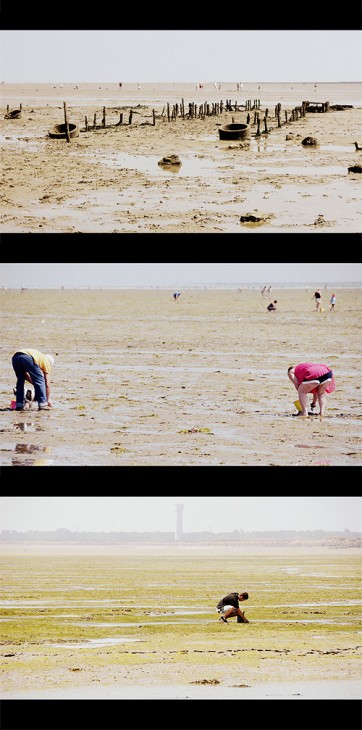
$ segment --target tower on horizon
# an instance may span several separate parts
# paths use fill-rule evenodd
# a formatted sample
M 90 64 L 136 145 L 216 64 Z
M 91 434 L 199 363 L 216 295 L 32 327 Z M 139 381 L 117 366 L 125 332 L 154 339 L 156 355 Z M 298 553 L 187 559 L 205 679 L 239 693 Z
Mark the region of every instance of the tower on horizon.
M 177 541 L 181 541 L 182 539 L 182 516 L 184 504 L 177 504 L 176 507 L 176 525 L 175 540 Z

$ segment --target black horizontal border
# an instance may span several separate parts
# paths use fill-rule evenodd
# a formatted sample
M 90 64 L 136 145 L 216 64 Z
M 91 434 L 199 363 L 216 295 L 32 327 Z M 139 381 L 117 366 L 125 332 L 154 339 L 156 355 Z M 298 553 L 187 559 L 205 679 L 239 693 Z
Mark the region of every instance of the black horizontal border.
M 5 466 L 0 468 L 1 496 L 70 496 L 102 496 L 152 496 L 156 497 L 177 495 L 201 497 L 216 496 L 265 496 L 326 497 L 330 496 L 357 497 L 361 496 L 361 483 L 362 471 L 361 467 L 330 466 L 297 466 L 293 467 L 251 466 L 109 466 L 52 466 L 45 469 L 37 469 L 35 477 L 33 467 L 21 467 Z
M 88 263 L 116 263 L 118 259 L 122 263 L 134 263 L 137 258 L 144 262 L 156 263 L 179 261 L 182 256 L 184 262 L 196 263 L 209 262 L 220 263 L 221 254 L 227 259 L 225 263 L 234 262 L 239 257 L 242 263 L 286 263 L 299 264 L 301 255 L 315 263 L 340 263 L 361 261 L 362 241 L 362 233 L 330 233 L 316 234 L 304 233 L 256 233 L 122 233 L 110 234 L 96 233 L 41 233 L 1 233 L 1 259 L 2 263 Z M 356 278 L 360 278 L 361 272 L 356 271 Z M 103 261 L 98 260 L 101 254 Z
M 59 700 L 2 700 L 2 730 L 84 730 L 163 730 L 223 730 L 231 724 L 237 729 L 250 730 L 361 730 L 361 704 L 359 700 L 298 700 L 276 700 L 267 700 L 206 700 Z

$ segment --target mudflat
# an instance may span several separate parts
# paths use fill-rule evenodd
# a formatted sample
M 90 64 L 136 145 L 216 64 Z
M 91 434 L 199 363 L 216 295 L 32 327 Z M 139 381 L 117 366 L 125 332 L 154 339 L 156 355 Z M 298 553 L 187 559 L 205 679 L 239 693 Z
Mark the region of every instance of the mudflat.
M 300 548 L 268 548 L 261 546 L 178 544 L 162 545 L 110 545 L 106 546 L 65 544 L 1 545 L 4 590 L 1 605 L 2 698 L 89 698 L 94 688 L 93 698 L 207 698 L 248 698 L 308 697 L 324 699 L 357 698 L 361 666 L 361 598 L 360 594 L 361 558 L 360 549 Z M 243 605 L 249 624 L 237 624 L 234 618 L 227 625 L 219 621 L 216 605 L 222 596 L 234 589 L 249 591 L 249 600 Z
M 359 84 L 324 84 L 317 90 L 311 85 L 297 84 L 293 86 L 267 84 L 262 88 L 246 88 L 237 93 L 230 84 L 197 90 L 191 85 L 167 85 L 120 88 L 116 85 L 67 85 L 63 88 L 47 84 L 7 85 L 2 86 L 3 111 L 22 108 L 19 119 L 0 118 L 0 138 L 3 170 L 0 229 L 4 233 L 269 233 L 358 233 L 362 230 L 361 195 L 361 148 L 355 147 L 361 136 L 361 106 Z M 315 102 L 317 95 L 335 94 L 338 110 L 291 117 L 307 96 Z M 251 125 L 250 143 L 219 139 L 219 128 L 232 122 Z M 78 126 L 79 135 L 71 140 L 50 138 L 48 133 L 55 125 L 64 123 L 63 103 L 67 104 L 68 122 Z M 210 110 L 214 105 L 223 103 L 222 112 L 199 117 L 199 111 L 208 100 Z M 159 166 L 159 160 L 176 154 L 182 163 L 176 167 Z M 316 140 L 316 146 L 302 146 L 307 137 Z M 280 127 L 275 109 L 277 103 L 281 104 Z M 196 105 L 196 117 L 189 114 L 189 104 Z M 256 108 L 246 109 L 246 101 L 256 102 Z M 358 100 L 356 104 L 347 103 L 351 94 Z M 177 113 L 171 117 L 177 103 Z
M 257 287 L 231 290 L 185 289 L 176 301 L 171 290 L 1 290 L 0 428 L 1 432 L 0 462 L 2 466 L 327 466 L 361 466 L 361 290 L 338 288 L 335 311 L 328 310 L 332 290 L 322 288 L 323 311 L 317 313 L 313 299 L 314 288 L 273 289 L 266 298 Z M 14 351 L 30 347 L 54 354 L 56 362 L 51 377 L 53 410 L 38 412 L 36 404 L 28 411 L 18 412 L 9 410 L 16 378 L 10 361 Z M 287 376 L 287 367 L 302 361 L 327 363 L 335 374 L 336 390 L 327 397 L 326 417 L 298 418 L 295 404 L 297 393 Z M 278 311 L 267 312 L 268 303 L 276 298 Z

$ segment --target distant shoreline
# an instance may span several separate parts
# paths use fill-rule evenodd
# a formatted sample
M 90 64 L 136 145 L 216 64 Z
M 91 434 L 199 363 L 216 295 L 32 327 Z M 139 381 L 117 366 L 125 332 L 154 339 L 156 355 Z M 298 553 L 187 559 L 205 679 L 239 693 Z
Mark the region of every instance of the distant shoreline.
M 1 286 L 0 290 L 7 291 L 19 291 L 23 289 L 30 291 L 45 291 L 43 290 L 56 291 L 63 290 L 68 292 L 91 291 L 97 292 L 104 291 L 117 291 L 121 290 L 132 291 L 169 291 L 180 288 L 184 291 L 200 290 L 204 289 L 209 290 L 227 291 L 234 290 L 252 290 L 259 289 L 264 286 L 264 282 L 252 284 L 241 283 L 219 284 L 202 284 L 178 285 L 169 284 L 171 285 L 139 286 L 104 286 L 100 287 L 86 286 L 73 287 L 47 286 L 41 288 L 28 286 L 26 287 L 20 287 Z M 285 284 L 277 283 L 279 284 L 271 284 L 271 288 L 274 292 L 279 289 L 288 290 L 311 290 L 318 286 L 321 288 L 317 283 L 293 284 L 289 283 Z M 353 290 L 362 288 L 362 282 L 346 283 L 329 283 L 322 289 L 348 289 Z

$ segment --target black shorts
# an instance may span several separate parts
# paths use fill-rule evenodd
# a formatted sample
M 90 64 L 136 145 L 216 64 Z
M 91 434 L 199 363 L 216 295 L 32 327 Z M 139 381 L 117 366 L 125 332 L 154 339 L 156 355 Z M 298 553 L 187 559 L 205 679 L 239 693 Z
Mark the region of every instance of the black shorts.
M 308 379 L 303 380 L 303 382 L 317 382 L 320 384 L 325 381 L 333 378 L 333 373 L 332 371 L 328 371 L 327 373 L 317 378 L 310 379 L 306 380 Z

